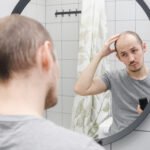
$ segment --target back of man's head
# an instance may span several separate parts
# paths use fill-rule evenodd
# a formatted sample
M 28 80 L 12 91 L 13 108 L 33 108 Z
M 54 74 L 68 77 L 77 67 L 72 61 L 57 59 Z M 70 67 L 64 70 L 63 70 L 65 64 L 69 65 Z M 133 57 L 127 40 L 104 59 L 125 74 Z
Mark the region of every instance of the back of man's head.
M 50 41 L 52 44 L 52 41 L 49 35 L 49 34 L 41 24 L 34 20 L 24 16 L 16 15 L 13 15 L 0 19 L 0 81 L 6 81 L 13 77 L 13 73 L 18 73 L 21 71 L 25 71 L 29 69 L 35 65 L 36 64 L 35 60 L 36 54 L 36 50 L 46 41 Z

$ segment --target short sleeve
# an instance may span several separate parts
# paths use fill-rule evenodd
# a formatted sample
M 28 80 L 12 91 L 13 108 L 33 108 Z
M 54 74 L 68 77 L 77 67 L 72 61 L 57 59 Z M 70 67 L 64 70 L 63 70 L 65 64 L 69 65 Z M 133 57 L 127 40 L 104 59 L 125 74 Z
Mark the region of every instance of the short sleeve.
M 110 73 L 107 72 L 103 74 L 99 77 L 104 81 L 104 82 L 106 85 L 108 90 L 112 89 L 111 88 L 111 84 L 110 77 L 111 79 Z

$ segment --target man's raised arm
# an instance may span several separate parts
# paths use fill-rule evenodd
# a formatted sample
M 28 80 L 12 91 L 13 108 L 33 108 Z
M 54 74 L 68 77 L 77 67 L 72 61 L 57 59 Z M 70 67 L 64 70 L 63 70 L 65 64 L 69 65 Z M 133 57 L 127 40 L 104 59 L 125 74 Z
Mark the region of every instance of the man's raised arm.
M 112 37 L 106 42 L 105 43 L 102 49 L 97 54 L 93 59 L 89 65 L 84 69 L 79 78 L 75 86 L 75 89 L 74 89 L 77 94 L 85 96 L 88 95 L 92 95 L 104 92 L 107 88 L 103 80 L 99 77 L 94 77 L 94 75 L 97 69 L 98 65 L 102 59 L 106 56 L 107 56 L 115 51 L 115 50 L 110 48 L 110 45 L 116 41 L 119 37 L 119 35 L 116 35 Z

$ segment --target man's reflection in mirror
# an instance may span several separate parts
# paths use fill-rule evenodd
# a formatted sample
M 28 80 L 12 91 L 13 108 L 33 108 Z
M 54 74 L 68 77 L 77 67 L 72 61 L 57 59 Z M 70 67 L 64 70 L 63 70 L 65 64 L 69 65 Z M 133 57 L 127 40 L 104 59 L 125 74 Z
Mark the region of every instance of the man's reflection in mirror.
M 109 130 L 109 134 L 114 134 L 122 130 L 132 123 L 143 111 L 140 107 L 139 103 L 139 99 L 146 97 L 149 101 L 150 97 L 149 91 L 150 87 L 150 76 L 149 69 L 144 63 L 144 54 L 146 51 L 146 44 L 141 39 L 138 34 L 132 31 L 125 31 L 108 39 L 104 44 L 102 48 L 96 55 L 88 66 L 84 70 L 81 74 L 75 86 L 75 92 L 80 95 L 86 96 L 87 95 L 92 95 L 101 93 L 107 90 L 111 90 L 112 100 L 112 110 L 113 122 Z M 126 67 L 123 69 L 115 69 L 109 72 L 105 72 L 103 75 L 95 77 L 95 73 L 99 64 L 103 58 L 113 53 L 116 53 L 116 56 L 120 62 L 124 63 Z M 114 43 L 114 50 L 110 47 Z

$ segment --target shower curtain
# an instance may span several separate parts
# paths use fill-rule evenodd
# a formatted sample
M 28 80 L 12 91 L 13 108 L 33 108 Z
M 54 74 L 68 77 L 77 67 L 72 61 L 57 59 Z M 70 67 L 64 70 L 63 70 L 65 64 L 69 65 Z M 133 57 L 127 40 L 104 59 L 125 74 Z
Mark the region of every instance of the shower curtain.
M 105 10 L 105 0 L 82 0 L 82 11 L 80 29 L 79 45 L 78 56 L 78 65 L 77 69 L 78 77 L 85 67 L 89 64 L 92 59 L 101 48 L 104 41 L 105 41 L 107 33 L 106 21 Z M 87 134 L 87 135 L 96 138 L 100 137 L 99 136 L 99 129 L 101 124 L 110 117 L 110 93 L 108 92 L 104 92 L 106 93 L 90 96 L 82 96 L 76 95 L 74 101 L 72 113 L 72 130 L 82 133 Z M 105 69 L 109 70 L 109 65 L 108 58 L 104 58 L 101 62 L 99 66 L 99 69 L 97 69 L 96 76 L 99 75 L 107 70 Z

